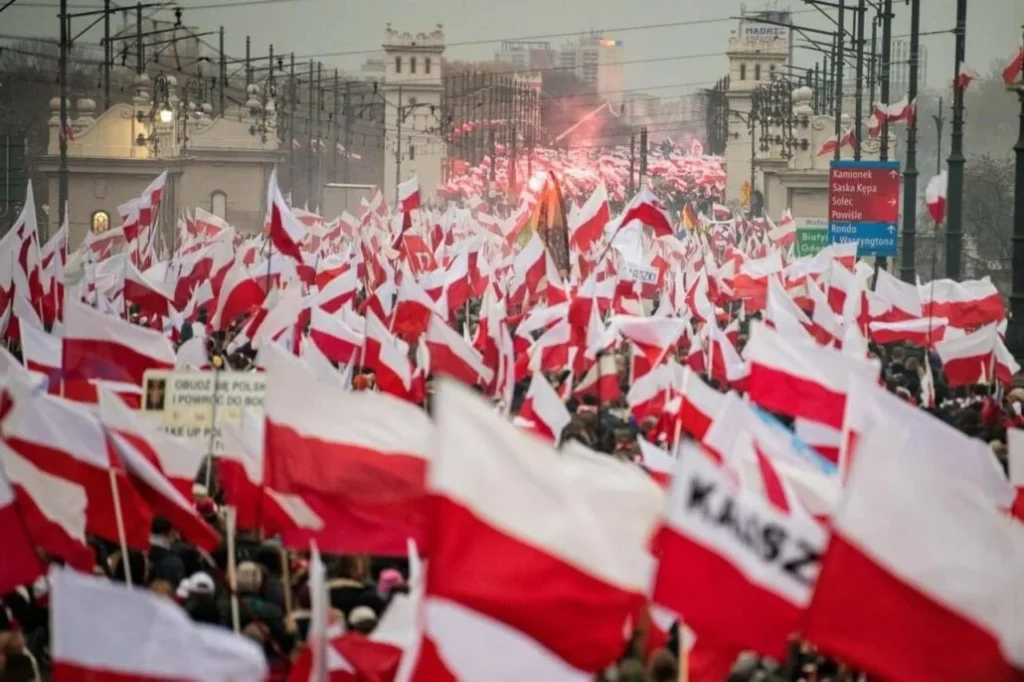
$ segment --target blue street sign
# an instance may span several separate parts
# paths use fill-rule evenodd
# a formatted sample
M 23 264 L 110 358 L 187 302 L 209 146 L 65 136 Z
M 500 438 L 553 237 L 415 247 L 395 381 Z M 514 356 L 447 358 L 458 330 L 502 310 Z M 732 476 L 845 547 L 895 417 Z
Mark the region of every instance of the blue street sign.
M 858 241 L 858 256 L 868 255 L 872 256 L 889 257 L 895 256 L 897 252 L 898 236 L 899 231 L 896 223 L 877 223 L 829 222 L 828 237 L 829 243 L 841 244 Z

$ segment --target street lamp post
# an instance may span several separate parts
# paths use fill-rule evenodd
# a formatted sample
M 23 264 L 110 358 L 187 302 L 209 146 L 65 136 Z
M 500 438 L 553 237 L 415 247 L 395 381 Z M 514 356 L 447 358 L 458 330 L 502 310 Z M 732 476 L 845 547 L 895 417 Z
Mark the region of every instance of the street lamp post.
M 958 0 L 957 7 L 955 53 L 955 67 L 953 93 L 951 138 L 951 151 L 948 161 L 948 193 L 946 247 L 946 276 L 955 280 L 961 276 L 961 254 L 963 247 L 963 199 L 965 158 L 963 149 L 964 93 L 959 83 L 960 70 L 965 56 L 967 0 Z
M 1016 92 L 1020 103 L 1019 126 L 1019 135 L 1014 149 L 1016 157 L 1015 182 L 1014 223 L 1012 241 L 1012 288 L 1010 298 L 1010 315 L 1008 333 L 1008 339 L 1013 355 L 1018 358 L 1024 357 L 1024 73 L 1020 73 L 1016 83 L 1008 89 Z

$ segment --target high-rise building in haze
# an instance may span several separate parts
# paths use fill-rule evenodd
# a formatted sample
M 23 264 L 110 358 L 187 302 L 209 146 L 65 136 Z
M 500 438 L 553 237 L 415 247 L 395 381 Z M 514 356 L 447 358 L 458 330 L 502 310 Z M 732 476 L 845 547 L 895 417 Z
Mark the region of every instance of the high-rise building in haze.
M 610 39 L 594 32 L 580 37 L 577 41 L 564 45 L 559 55 L 559 67 L 574 73 L 584 82 L 594 87 L 598 94 L 613 104 L 616 109 L 622 104 L 624 95 L 623 60 L 623 44 L 621 40 Z
M 548 70 L 556 66 L 557 51 L 553 50 L 549 42 L 516 40 L 501 42 L 501 49 L 495 56 L 496 61 L 500 61 L 512 65 L 516 71 L 541 71 Z
M 908 94 L 910 79 L 910 43 L 908 39 L 898 39 L 893 41 L 891 51 L 890 82 L 890 103 L 898 101 Z M 927 76 L 928 56 L 926 47 L 919 45 L 918 66 L 918 93 L 924 91 L 927 87 Z

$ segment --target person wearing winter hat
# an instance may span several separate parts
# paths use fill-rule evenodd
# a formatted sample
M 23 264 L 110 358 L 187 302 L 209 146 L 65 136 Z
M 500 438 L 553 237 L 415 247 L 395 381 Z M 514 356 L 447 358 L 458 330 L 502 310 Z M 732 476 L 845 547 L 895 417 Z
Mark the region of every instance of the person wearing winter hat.
M 358 606 L 349 614 L 348 621 L 349 628 L 354 631 L 359 632 L 365 635 L 370 635 L 377 625 L 377 617 L 373 609 L 367 606 Z

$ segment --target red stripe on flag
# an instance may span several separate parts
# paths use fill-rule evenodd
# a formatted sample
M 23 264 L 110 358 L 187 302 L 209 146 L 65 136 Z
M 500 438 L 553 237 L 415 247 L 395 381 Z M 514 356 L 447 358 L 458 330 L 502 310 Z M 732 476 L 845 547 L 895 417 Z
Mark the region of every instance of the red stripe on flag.
M 807 617 L 804 634 L 820 648 L 885 679 L 904 680 L 1019 682 L 1024 676 L 1024 671 L 1011 668 L 1006 662 L 997 640 L 992 634 L 897 579 L 837 533 L 833 533 Z
M 428 572 L 428 593 L 433 597 L 445 598 L 490 617 L 530 637 L 549 649 L 571 666 L 580 670 L 597 672 L 608 662 L 608 652 L 621 650 L 625 644 L 624 629 L 628 614 L 635 614 L 646 602 L 642 594 L 628 592 L 595 578 L 563 561 L 499 530 L 458 503 L 438 496 L 433 504 L 436 528 L 444 528 L 444 538 L 435 538 L 430 558 L 431 566 L 442 568 Z

